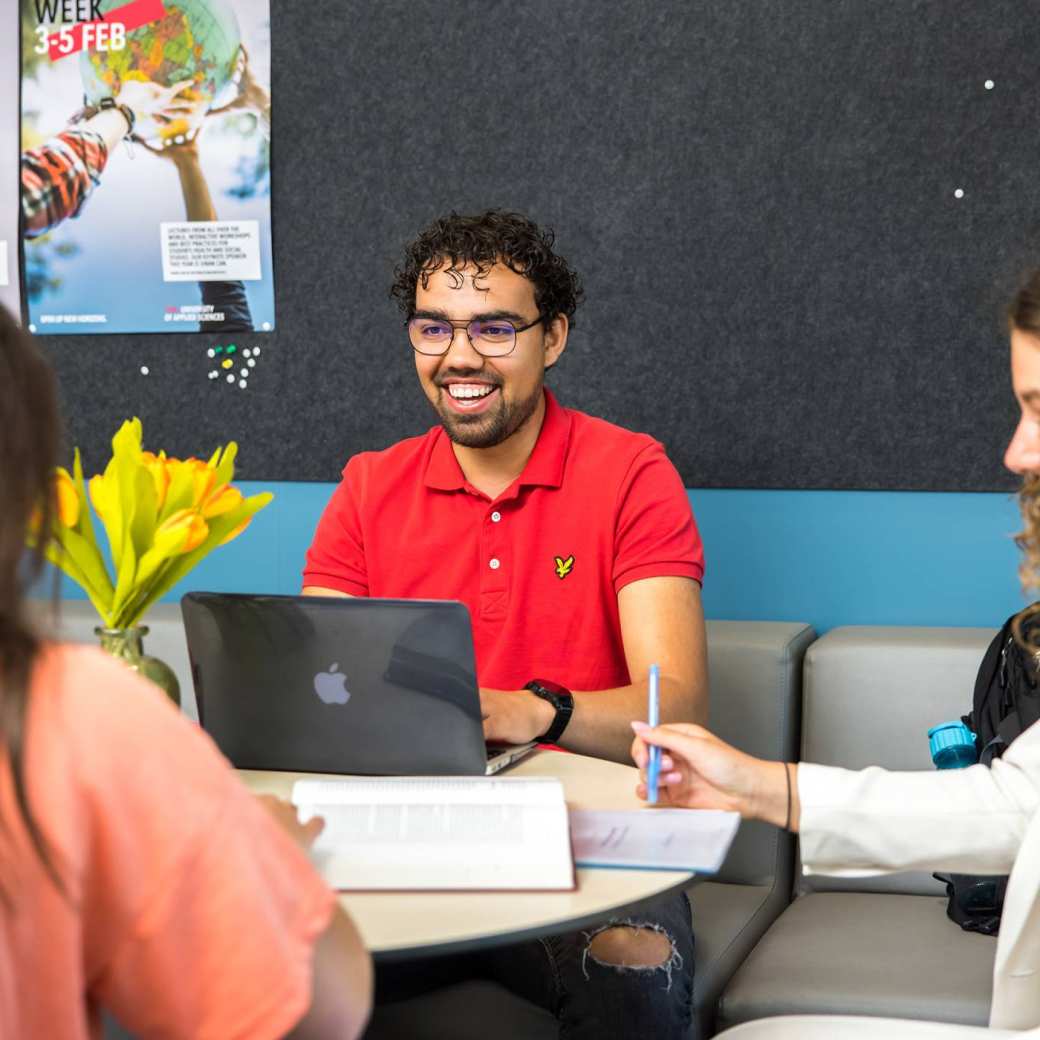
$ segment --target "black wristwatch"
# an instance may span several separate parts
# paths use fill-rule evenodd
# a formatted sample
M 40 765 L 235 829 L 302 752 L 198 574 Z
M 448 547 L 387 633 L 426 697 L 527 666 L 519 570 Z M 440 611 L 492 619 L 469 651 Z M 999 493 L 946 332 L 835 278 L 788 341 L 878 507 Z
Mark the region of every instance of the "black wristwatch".
M 557 683 L 544 679 L 533 679 L 526 684 L 524 688 L 532 692 L 538 697 L 547 701 L 553 706 L 556 712 L 555 718 L 548 730 L 536 739 L 544 743 L 555 743 L 563 733 L 571 718 L 574 704 L 573 695 L 569 690 Z

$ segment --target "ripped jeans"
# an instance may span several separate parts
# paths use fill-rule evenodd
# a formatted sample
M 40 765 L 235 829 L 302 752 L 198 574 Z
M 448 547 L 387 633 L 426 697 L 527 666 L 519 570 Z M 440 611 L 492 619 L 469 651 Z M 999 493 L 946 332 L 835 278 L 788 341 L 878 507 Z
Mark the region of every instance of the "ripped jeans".
M 678 892 L 634 912 L 609 919 L 590 928 L 482 951 L 478 954 L 444 958 L 377 970 L 377 1002 L 415 995 L 415 989 L 404 977 L 424 977 L 422 990 L 476 977 L 493 980 L 521 997 L 550 1011 L 560 1022 L 559 1040 L 630 1040 L 641 1036 L 657 1040 L 685 1040 L 691 1021 L 694 943 L 689 904 L 684 892 Z M 643 928 L 666 935 L 671 940 L 671 954 L 662 964 L 650 967 L 625 967 L 599 961 L 588 948 L 597 934 L 615 926 Z

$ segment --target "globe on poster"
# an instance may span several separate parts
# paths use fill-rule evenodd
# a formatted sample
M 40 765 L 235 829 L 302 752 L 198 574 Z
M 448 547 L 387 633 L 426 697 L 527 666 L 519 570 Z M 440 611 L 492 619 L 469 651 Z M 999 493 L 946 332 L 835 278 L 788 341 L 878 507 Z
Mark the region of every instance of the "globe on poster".
M 187 79 L 192 81 L 183 96 L 212 105 L 233 77 L 240 48 L 240 32 L 237 17 L 228 0 L 166 0 L 166 16 L 159 21 L 128 32 L 124 50 L 85 50 L 80 57 L 80 70 L 87 99 L 95 103 L 103 97 L 115 96 L 125 80 L 148 80 L 167 87 Z M 148 140 L 183 133 L 188 127 L 174 124 L 161 127 L 150 121 L 135 128 L 138 135 Z M 100 7 L 103 14 L 125 4 L 126 0 L 102 0 Z

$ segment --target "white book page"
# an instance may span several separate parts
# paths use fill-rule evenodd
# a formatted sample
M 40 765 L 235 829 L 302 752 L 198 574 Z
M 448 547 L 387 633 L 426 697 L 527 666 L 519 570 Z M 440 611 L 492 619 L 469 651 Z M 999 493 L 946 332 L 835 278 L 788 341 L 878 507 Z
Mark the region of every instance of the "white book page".
M 326 825 L 311 851 L 317 866 L 332 886 L 341 889 L 572 889 L 574 882 L 567 813 L 560 782 L 552 779 L 420 778 L 368 778 L 348 781 L 297 781 L 292 796 L 303 820 L 320 814 Z
M 562 804 L 564 800 L 562 783 L 554 778 L 424 777 L 365 777 L 339 780 L 297 780 L 293 786 L 292 801 L 296 806 L 376 803 L 385 804 L 502 804 Z
M 691 871 L 702 874 L 718 873 L 738 829 L 740 818 L 738 813 L 704 810 L 668 809 L 638 809 L 630 811 L 573 811 L 570 815 L 575 860 L 578 865 Z

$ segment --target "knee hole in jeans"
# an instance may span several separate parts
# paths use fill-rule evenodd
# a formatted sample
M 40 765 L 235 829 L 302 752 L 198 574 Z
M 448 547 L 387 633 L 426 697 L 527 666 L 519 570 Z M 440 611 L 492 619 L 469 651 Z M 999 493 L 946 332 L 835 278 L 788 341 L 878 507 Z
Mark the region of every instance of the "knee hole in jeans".
M 676 954 L 673 941 L 663 930 L 649 926 L 625 925 L 615 925 L 603 929 L 592 936 L 587 947 L 588 955 L 601 964 L 618 968 L 632 968 L 655 969 L 664 967 Z

